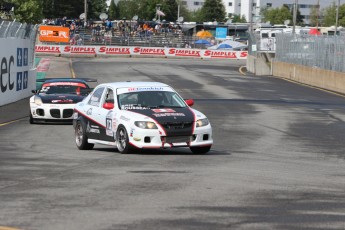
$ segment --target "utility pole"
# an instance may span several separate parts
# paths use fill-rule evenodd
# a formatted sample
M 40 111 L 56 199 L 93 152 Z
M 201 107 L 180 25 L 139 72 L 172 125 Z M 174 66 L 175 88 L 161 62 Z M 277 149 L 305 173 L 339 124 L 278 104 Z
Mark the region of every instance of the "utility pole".
M 249 28 L 250 26 L 249 31 L 252 32 L 253 30 L 253 14 L 252 16 L 253 12 L 253 0 L 249 0 L 249 24 L 250 22 Z
M 87 0 L 84 0 L 84 12 L 85 16 L 84 21 L 85 19 L 84 24 L 85 28 L 87 25 Z
M 317 20 L 316 25 L 318 30 L 319 24 L 319 18 L 320 14 L 319 16 L 320 10 L 320 0 L 318 0 L 317 3 Z
M 295 0 L 293 11 L 293 32 L 291 33 L 295 34 L 296 30 L 295 26 L 296 28 L 297 16 L 298 0 Z
M 340 0 L 338 0 L 336 10 L 336 21 L 335 30 L 335 34 L 333 35 L 337 35 L 337 31 L 339 18 L 339 12 Z

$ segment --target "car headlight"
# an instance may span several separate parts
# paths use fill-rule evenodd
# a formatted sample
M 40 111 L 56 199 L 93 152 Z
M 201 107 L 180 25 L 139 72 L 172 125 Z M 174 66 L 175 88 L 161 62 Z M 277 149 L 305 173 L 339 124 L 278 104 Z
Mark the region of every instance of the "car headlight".
M 158 129 L 158 128 L 154 122 L 138 121 L 137 120 L 134 124 L 138 127 L 144 129 Z
M 41 98 L 37 96 L 35 96 L 34 99 L 34 103 L 39 106 L 43 105 L 41 104 L 43 103 Z
M 209 124 L 209 120 L 206 118 L 202 119 L 200 119 L 196 121 L 196 127 L 200 127 L 207 126 Z

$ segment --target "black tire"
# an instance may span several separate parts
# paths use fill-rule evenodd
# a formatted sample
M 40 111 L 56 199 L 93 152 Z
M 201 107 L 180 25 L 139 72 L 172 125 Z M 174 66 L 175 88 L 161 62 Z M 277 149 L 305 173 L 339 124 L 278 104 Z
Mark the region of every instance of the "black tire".
M 34 124 L 35 122 L 35 121 L 30 111 L 30 115 L 29 122 L 30 124 Z
M 121 154 L 125 154 L 130 153 L 130 149 L 129 142 L 128 134 L 125 127 L 122 125 L 120 125 L 117 130 L 116 135 L 116 145 L 118 150 Z
M 190 147 L 190 150 L 195 154 L 205 154 L 210 151 L 211 147 L 212 146 L 206 146 L 202 147 Z
M 87 137 L 85 129 L 80 121 L 77 121 L 75 128 L 75 141 L 78 148 L 78 149 L 83 150 L 92 150 L 94 146 L 94 144 L 88 143 L 88 137 Z

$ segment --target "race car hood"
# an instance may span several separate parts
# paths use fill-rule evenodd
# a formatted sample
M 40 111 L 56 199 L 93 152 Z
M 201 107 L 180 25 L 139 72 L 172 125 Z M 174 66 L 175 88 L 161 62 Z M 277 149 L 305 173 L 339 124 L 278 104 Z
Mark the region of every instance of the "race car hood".
M 184 108 L 166 108 L 144 109 L 139 109 L 127 110 L 129 111 L 137 113 L 149 118 L 153 119 L 157 123 L 158 123 L 165 132 L 167 136 L 189 136 L 193 134 L 195 118 L 194 112 L 188 107 Z
M 40 97 L 43 103 L 54 104 L 75 104 L 83 100 L 84 96 L 76 95 L 72 94 L 68 94 L 64 95 L 55 94 L 53 95 L 40 95 Z

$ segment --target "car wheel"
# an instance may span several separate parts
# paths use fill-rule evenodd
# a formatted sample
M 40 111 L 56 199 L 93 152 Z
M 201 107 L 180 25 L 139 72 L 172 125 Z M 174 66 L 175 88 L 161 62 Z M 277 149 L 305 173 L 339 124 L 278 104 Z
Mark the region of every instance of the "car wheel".
M 206 146 L 204 147 L 190 147 L 190 150 L 195 154 L 206 154 L 211 148 L 211 146 Z
M 31 113 L 30 114 L 29 123 L 32 124 L 36 123 L 35 122 L 35 121 Z
M 79 121 L 78 121 L 75 127 L 75 138 L 76 144 L 78 148 L 78 149 L 83 150 L 89 150 L 93 149 L 94 145 L 95 144 L 88 143 L 88 139 L 86 133 L 86 132 L 81 122 Z
M 130 149 L 129 144 L 129 140 L 127 132 L 125 127 L 121 125 L 118 129 L 116 133 L 116 143 L 118 151 L 122 154 L 125 154 L 129 153 Z

